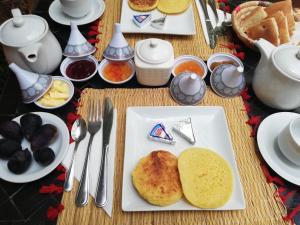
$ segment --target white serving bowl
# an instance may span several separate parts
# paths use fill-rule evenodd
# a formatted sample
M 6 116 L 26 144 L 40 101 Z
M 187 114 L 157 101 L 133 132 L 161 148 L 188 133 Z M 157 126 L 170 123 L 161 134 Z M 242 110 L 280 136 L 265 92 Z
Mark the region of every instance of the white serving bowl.
M 82 82 L 86 81 L 90 79 L 97 73 L 98 61 L 94 56 L 90 55 L 89 56 L 74 58 L 70 58 L 68 57 L 63 60 L 60 66 L 60 71 L 63 76 L 72 81 L 77 82 Z M 88 60 L 94 63 L 95 65 L 95 70 L 91 75 L 87 77 L 82 79 L 78 79 L 70 78 L 66 73 L 67 67 L 72 63 L 76 61 L 80 61 L 81 60 Z
M 173 76 L 177 76 L 179 74 L 175 74 L 175 70 L 177 66 L 184 62 L 188 61 L 192 61 L 196 62 L 199 66 L 203 68 L 204 72 L 203 76 L 200 77 L 203 79 L 206 77 L 208 71 L 207 67 L 205 63 L 201 58 L 191 55 L 183 55 L 178 57 L 177 57 L 174 62 L 173 69 L 172 67 L 172 72 Z M 188 72 L 194 72 L 192 71 L 185 71 Z
M 212 55 L 211 55 L 207 61 L 207 66 L 209 71 L 212 72 L 211 67 L 210 69 L 211 65 L 215 62 L 228 61 L 233 61 L 236 66 L 238 67 L 240 66 L 244 68 L 244 66 L 241 60 L 237 57 L 231 54 L 227 53 L 216 53 Z
M 60 76 L 53 76 L 53 83 L 56 80 L 60 80 L 68 84 L 69 90 L 69 96 L 67 100 L 62 104 L 57 106 L 49 107 L 50 106 L 45 106 L 39 103 L 38 100 L 33 103 L 35 104 L 41 108 L 46 109 L 56 109 L 61 107 L 67 104 L 72 98 L 74 94 L 74 86 L 72 82 L 68 79 Z
M 98 72 L 101 78 L 105 81 L 112 84 L 122 84 L 128 82 L 130 80 L 131 80 L 135 73 L 135 66 L 133 60 L 128 60 L 127 63 L 131 66 L 132 72 L 130 76 L 126 79 L 121 81 L 112 81 L 106 78 L 105 77 L 103 73 L 102 72 L 105 66 L 109 63 L 110 63 L 109 60 L 105 59 L 103 59 L 99 65 L 98 68 Z

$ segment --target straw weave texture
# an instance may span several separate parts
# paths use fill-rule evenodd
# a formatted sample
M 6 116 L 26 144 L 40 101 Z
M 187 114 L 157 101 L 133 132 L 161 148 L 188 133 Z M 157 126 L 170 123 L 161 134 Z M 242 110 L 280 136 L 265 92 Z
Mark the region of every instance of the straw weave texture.
M 205 60 L 207 60 L 211 54 L 219 52 L 227 52 L 232 53 L 232 51 L 222 45 L 228 44 L 229 38 L 225 36 L 221 37 L 218 37 L 218 43 L 216 48 L 212 50 L 206 43 L 204 37 L 200 21 L 195 2 L 192 1 L 194 12 L 194 17 L 196 28 L 196 35 L 192 36 L 178 36 L 172 35 L 150 34 L 125 34 L 125 37 L 130 45 L 133 47 L 137 41 L 153 37 L 167 40 L 171 42 L 174 49 L 175 57 L 182 55 L 194 55 L 199 57 Z M 96 44 L 97 50 L 94 56 L 99 60 L 101 60 L 103 52 L 110 41 L 112 36 L 114 23 L 120 22 L 122 0 L 106 0 L 106 9 L 102 19 L 99 25 L 99 31 L 103 32 L 98 37 L 101 41 Z M 174 23 L 173 26 L 177 26 Z
M 126 213 L 122 211 L 121 206 L 123 160 L 125 139 L 126 108 L 130 106 L 168 106 L 177 105 L 170 96 L 168 88 L 162 88 L 158 89 L 105 89 L 101 90 L 89 89 L 85 89 L 82 94 L 78 113 L 85 117 L 87 114 L 87 102 L 91 99 L 98 99 L 102 102 L 105 96 L 109 96 L 112 100 L 118 114 L 116 148 L 114 197 L 113 214 L 112 218 L 108 217 L 104 211 L 96 207 L 91 198 L 88 205 L 83 208 L 76 208 L 75 203 L 75 197 L 78 186 L 77 181 L 71 193 L 64 193 L 62 203 L 66 206 L 58 221 L 59 225 L 154 225 L 276 225 L 285 224 L 282 218 L 285 213 L 285 209 L 273 196 L 275 189 L 272 184 L 267 184 L 265 177 L 260 166 L 261 157 L 256 148 L 254 139 L 250 137 L 251 128 L 245 122 L 248 118 L 243 109 L 244 108 L 242 99 L 238 97 L 230 99 L 225 99 L 217 96 L 209 89 L 200 105 L 213 106 L 223 106 L 225 111 L 237 162 L 246 201 L 246 209 L 238 211 L 191 211 L 157 212 L 140 212 Z

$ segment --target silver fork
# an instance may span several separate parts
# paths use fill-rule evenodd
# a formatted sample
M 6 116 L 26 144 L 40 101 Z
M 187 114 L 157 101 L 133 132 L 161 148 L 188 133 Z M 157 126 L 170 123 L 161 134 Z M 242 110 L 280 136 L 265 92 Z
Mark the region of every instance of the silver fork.
M 89 155 L 91 150 L 91 146 L 93 141 L 94 135 L 100 130 L 101 126 L 101 107 L 98 101 L 97 100 L 95 104 L 95 100 L 91 100 L 89 103 L 88 120 L 87 124 L 88 128 L 88 132 L 90 133 L 90 139 L 89 137 L 88 147 L 85 159 L 82 173 L 79 186 L 76 197 L 75 202 L 77 206 L 84 206 L 88 203 L 89 191 L 89 176 L 88 167 Z

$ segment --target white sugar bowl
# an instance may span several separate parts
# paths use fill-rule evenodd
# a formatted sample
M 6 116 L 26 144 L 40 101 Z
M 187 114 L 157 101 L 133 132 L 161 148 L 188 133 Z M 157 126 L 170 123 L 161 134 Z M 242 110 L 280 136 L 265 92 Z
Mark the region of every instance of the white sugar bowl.
M 169 42 L 164 40 L 153 38 L 142 40 L 137 42 L 135 46 L 135 55 L 134 59 L 136 68 L 136 72 L 137 80 L 140 84 L 150 86 L 160 86 L 164 85 L 169 81 L 171 74 L 174 61 L 174 53 L 172 44 Z

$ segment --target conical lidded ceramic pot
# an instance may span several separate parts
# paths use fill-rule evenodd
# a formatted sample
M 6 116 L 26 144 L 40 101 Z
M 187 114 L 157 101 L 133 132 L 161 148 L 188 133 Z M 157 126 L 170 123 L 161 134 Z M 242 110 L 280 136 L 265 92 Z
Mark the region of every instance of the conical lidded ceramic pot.
M 246 83 L 245 78 L 243 74 L 245 68 L 241 67 L 242 66 L 237 67 L 233 65 L 225 64 L 219 66 L 214 69 L 212 73 L 210 78 L 210 82 L 211 86 L 215 93 L 223 97 L 234 97 L 240 95 L 244 88 Z
M 9 68 L 14 72 L 16 76 L 20 86 L 23 98 L 23 102 L 27 104 L 35 101 L 42 97 L 50 88 L 52 86 L 52 82 L 53 82 L 52 76 L 34 73 L 22 69 L 14 63 L 10 63 L 12 64 L 9 64 Z
M 69 39 L 67 45 L 64 50 L 63 55 L 69 57 L 82 57 L 87 56 L 93 54 L 96 50 L 96 48 L 88 42 L 84 36 L 82 35 L 77 26 L 74 22 L 71 22 L 71 31 Z
M 134 50 L 128 44 L 121 31 L 121 26 L 119 23 L 115 23 L 114 27 L 114 31 L 113 36 L 111 41 L 105 50 L 103 54 L 104 57 L 109 60 L 114 61 L 126 61 L 134 57 Z
M 206 92 L 206 85 L 203 79 L 196 74 L 187 72 L 188 73 L 183 73 L 173 78 L 173 79 L 170 86 L 170 91 L 171 95 L 176 102 L 182 105 L 195 105 L 199 103 L 204 97 Z

